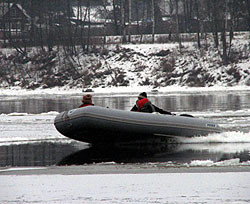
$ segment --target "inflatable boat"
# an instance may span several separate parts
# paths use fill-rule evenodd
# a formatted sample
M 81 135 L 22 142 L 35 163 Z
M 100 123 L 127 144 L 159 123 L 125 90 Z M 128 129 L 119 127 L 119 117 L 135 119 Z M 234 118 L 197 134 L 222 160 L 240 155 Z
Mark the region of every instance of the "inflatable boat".
M 74 109 L 60 113 L 55 117 L 54 124 L 57 130 L 63 135 L 72 139 L 93 144 L 108 143 L 130 142 L 151 140 L 152 141 L 157 139 L 183 137 L 204 136 L 213 133 L 220 133 L 221 129 L 218 125 L 211 121 L 193 117 L 171 115 L 167 115 L 136 112 L 113 109 L 94 106 L 86 106 L 88 107 Z

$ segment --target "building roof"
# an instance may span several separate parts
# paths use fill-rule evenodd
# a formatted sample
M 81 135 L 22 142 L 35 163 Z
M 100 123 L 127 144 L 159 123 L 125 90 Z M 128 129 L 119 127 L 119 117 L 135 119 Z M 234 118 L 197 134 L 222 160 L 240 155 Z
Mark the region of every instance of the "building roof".
M 16 6 L 21 12 L 22 10 L 22 12 L 27 18 L 31 18 L 30 17 L 27 13 L 25 9 L 23 9 L 23 8 L 20 4 L 10 3 L 0 3 L 0 18 L 4 16 L 9 10 L 10 9 L 14 6 Z

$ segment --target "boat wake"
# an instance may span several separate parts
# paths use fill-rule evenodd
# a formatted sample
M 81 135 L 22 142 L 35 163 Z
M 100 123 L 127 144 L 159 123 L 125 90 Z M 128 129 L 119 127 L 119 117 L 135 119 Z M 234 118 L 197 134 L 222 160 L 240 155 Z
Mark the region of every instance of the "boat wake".
M 249 133 L 246 133 L 233 131 L 231 132 L 225 132 L 218 134 L 211 134 L 205 137 L 182 138 L 179 138 L 180 145 L 176 148 L 176 152 L 185 152 L 190 151 L 195 152 L 199 152 L 202 154 L 221 154 L 225 156 L 226 155 L 230 155 L 230 158 L 238 158 L 240 154 L 246 155 L 242 157 L 246 157 L 249 158 L 250 156 L 250 137 Z
M 210 134 L 207 136 L 196 137 L 188 138 L 179 138 L 179 142 L 182 143 L 204 143 L 250 143 L 250 134 L 238 131 L 233 131 L 229 132 L 225 132 L 221 133 Z

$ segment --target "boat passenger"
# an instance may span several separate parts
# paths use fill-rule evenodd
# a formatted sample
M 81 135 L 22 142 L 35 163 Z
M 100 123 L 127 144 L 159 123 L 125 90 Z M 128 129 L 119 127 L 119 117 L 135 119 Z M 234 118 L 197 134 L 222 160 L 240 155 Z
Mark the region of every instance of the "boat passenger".
M 136 102 L 136 106 L 135 104 L 134 107 L 130 110 L 133 111 L 142 112 L 146 112 L 150 113 L 157 112 L 161 114 L 165 114 L 172 115 L 171 112 L 166 111 L 154 105 L 149 101 L 147 97 L 147 93 L 145 92 L 143 92 L 139 94 L 138 99 Z
M 88 95 L 84 95 L 82 99 L 82 104 L 78 107 L 80 108 L 88 106 L 93 106 L 94 104 L 92 102 L 92 95 L 90 94 L 86 94 Z

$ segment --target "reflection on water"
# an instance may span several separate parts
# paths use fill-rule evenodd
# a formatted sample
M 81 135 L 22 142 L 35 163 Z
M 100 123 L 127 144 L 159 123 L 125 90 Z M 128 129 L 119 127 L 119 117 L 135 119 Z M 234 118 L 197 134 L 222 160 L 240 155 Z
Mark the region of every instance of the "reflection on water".
M 40 166 L 63 165 L 77 165 L 97 163 L 107 162 L 126 163 L 166 162 L 172 162 L 174 165 L 187 164 L 194 160 L 210 160 L 216 162 L 232 159 L 239 158 L 240 162 L 249 161 L 250 157 L 249 144 L 242 144 L 230 151 L 226 151 L 235 145 L 233 144 L 210 144 L 209 147 L 201 144 L 173 144 L 163 148 L 154 148 L 147 146 L 140 148 L 131 148 L 127 146 L 122 148 L 120 147 L 109 146 L 101 147 L 96 146 L 90 147 L 82 143 L 72 142 L 65 144 L 66 143 L 61 143 L 43 142 L 45 143 L 24 144 L 20 145 L 0 146 L 0 167 L 11 166 Z M 220 147 L 217 145 L 223 145 Z
M 79 146 L 78 148 L 74 143 L 72 144 L 55 143 L 47 142 L 43 142 L 39 143 L 35 143 L 15 145 L 1 146 L 0 147 L 0 166 L 4 167 L 5 166 L 48 166 L 57 164 L 61 159 L 65 157 L 69 154 L 79 150 Z M 83 144 L 82 147 L 80 148 L 83 148 Z
M 194 160 L 210 160 L 214 162 L 217 162 L 236 158 L 240 159 L 240 162 L 244 162 L 250 160 L 249 150 L 239 149 L 235 152 L 212 151 L 213 145 L 211 145 L 209 150 L 199 149 L 198 144 L 189 145 L 187 149 L 185 144 L 173 144 L 164 149 L 150 148 L 133 148 L 103 147 L 93 147 L 87 148 L 69 155 L 61 160 L 57 165 L 79 165 L 89 163 L 111 162 L 122 163 L 133 163 L 164 162 L 170 162 L 176 165 L 182 164 L 189 163 Z
M 219 110 L 223 111 L 232 110 L 240 110 L 249 108 L 249 103 L 250 93 L 246 91 L 247 92 L 227 93 L 218 92 L 220 93 L 201 94 L 195 93 L 197 94 L 163 94 L 165 95 L 157 94 L 149 94 L 149 97 L 152 102 L 158 106 L 170 111 L 176 112 L 191 111 L 189 112 L 201 111 L 205 112 L 208 111 Z M 45 112 L 54 111 L 60 112 L 71 109 L 76 108 L 80 105 L 81 101 L 81 96 L 54 96 L 48 95 L 46 96 L 35 96 L 27 98 L 23 97 L 6 97 L 0 96 L 0 113 L 4 113 L 6 114 L 14 112 L 31 113 L 41 113 Z M 130 110 L 133 106 L 137 98 L 137 95 L 124 96 L 120 95 L 114 95 L 110 94 L 108 95 L 94 94 L 93 101 L 98 106 L 114 108 L 124 110 Z

